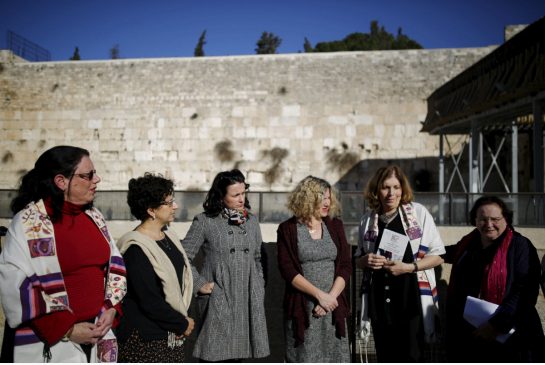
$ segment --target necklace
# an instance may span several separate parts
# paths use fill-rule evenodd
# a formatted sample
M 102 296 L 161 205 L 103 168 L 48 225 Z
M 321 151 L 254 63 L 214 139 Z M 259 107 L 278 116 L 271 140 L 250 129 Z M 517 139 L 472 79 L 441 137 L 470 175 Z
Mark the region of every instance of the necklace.
M 393 213 L 387 214 L 381 214 L 379 217 L 379 219 L 383 222 L 387 224 L 394 220 L 393 219 L 398 215 L 398 210 L 396 209 Z
M 156 241 L 159 245 L 168 250 L 171 250 L 171 245 L 169 241 L 166 237 L 166 236 L 161 239 Z
M 313 228 L 313 227 L 312 223 L 310 227 L 307 225 L 307 228 L 310 234 L 312 234 L 318 231 L 319 228 L 321 228 L 321 222 L 319 222 L 318 226 L 315 227 L 317 228 Z

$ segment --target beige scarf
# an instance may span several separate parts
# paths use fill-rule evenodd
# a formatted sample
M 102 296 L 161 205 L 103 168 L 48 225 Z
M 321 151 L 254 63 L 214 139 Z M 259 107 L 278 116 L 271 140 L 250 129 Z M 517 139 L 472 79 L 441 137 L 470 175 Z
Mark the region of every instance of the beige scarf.
M 193 285 L 193 280 L 191 267 L 187 255 L 180 242 L 180 240 L 173 231 L 166 231 L 164 232 L 182 254 L 184 258 L 185 266 L 183 273 L 183 287 L 180 288 L 175 269 L 171 261 L 164 251 L 160 248 L 154 240 L 143 234 L 137 231 L 131 231 L 122 236 L 116 244 L 123 255 L 131 245 L 136 245 L 141 248 L 149 260 L 162 283 L 166 302 L 173 308 L 185 316 L 187 316 L 187 312 L 192 299 Z

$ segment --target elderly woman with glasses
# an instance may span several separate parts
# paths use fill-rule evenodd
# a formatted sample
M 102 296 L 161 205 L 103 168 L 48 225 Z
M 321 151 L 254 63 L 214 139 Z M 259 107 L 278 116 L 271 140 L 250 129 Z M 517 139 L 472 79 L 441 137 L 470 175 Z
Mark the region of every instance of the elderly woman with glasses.
M 15 362 L 115 362 L 117 357 L 116 341 L 111 329 L 118 314 L 120 303 L 126 292 L 125 269 L 123 261 L 108 231 L 102 214 L 92 205 L 100 179 L 87 150 L 71 146 L 57 146 L 46 151 L 40 156 L 31 170 L 24 175 L 18 192 L 11 205 L 14 216 L 8 231 L 4 248 L 0 257 L 0 294 L 5 315 L 10 327 L 16 329 L 13 353 Z
M 512 225 L 513 213 L 501 199 L 493 196 L 483 196 L 475 202 L 469 216 L 471 224 L 477 228 L 462 238 L 456 245 L 448 246 L 444 261 L 452 264 L 447 297 L 447 347 L 450 362 L 544 362 L 545 339 L 540 319 L 535 307 L 539 293 L 540 271 L 540 264 L 536 249 L 530 240 L 515 231 Z M 493 306 L 497 306 L 489 318 L 483 318 L 482 323 L 470 324 L 464 315 L 464 310 L 477 300 L 482 300 Z
M 120 362 L 184 362 L 184 342 L 186 337 L 190 335 L 194 327 L 194 320 L 187 315 L 192 296 L 193 285 L 192 274 L 188 258 L 175 231 L 166 228 L 174 219 L 178 206 L 174 198 L 173 181 L 146 172 L 144 176 L 130 180 L 127 201 L 133 215 L 140 220 L 140 224 L 132 231 L 121 237 L 117 243 L 126 263 L 128 282 L 128 293 L 123 302 L 123 317 L 117 332 L 120 346 L 119 358 Z
M 264 281 L 261 254 L 262 237 L 257 217 L 249 211 L 250 207 L 246 194 L 249 185 L 245 183 L 245 176 L 237 169 L 224 171 L 217 174 L 203 204 L 204 212 L 196 215 L 186 236 L 182 243 L 192 261 L 201 250 L 203 259 L 202 267 L 191 266 L 195 280 L 194 293 L 198 295 L 196 300 L 200 315 L 201 326 L 194 348 L 193 356 L 203 361 L 236 361 L 247 358 L 261 358 L 269 355 L 269 348 L 264 303 Z

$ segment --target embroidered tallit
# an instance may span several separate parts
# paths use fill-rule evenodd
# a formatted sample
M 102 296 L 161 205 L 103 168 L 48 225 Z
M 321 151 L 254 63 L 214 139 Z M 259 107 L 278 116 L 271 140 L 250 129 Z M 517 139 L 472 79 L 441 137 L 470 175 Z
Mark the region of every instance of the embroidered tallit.
M 405 233 L 408 237 L 415 262 L 420 260 L 427 255 L 441 255 L 445 253 L 444 246 L 431 215 L 423 205 L 416 203 L 400 205 L 398 209 Z M 438 308 L 436 282 L 434 269 L 428 269 L 417 272 L 417 276 L 423 315 L 425 338 L 426 342 L 431 343 L 435 341 L 435 318 Z M 378 236 L 378 225 L 379 213 L 372 211 L 365 215 L 361 220 L 356 258 L 375 251 L 376 240 Z M 360 321 L 360 337 L 367 339 L 370 333 L 370 322 L 367 315 L 368 307 L 368 294 L 372 279 L 372 270 L 365 270 L 363 280 L 362 307 Z

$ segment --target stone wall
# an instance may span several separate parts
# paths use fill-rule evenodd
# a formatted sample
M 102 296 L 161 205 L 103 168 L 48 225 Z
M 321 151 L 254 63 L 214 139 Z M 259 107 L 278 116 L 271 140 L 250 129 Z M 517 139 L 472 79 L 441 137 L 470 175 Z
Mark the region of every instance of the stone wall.
M 238 167 L 246 173 L 254 190 L 290 190 L 298 180 L 309 174 L 324 177 L 344 189 L 359 189 L 374 167 L 387 161 L 402 162 L 410 174 L 422 169 L 437 173 L 438 137 L 419 133 L 427 111 L 426 98 L 435 89 L 493 50 L 494 46 L 485 48 L 357 52 L 220 57 L 28 63 L 14 57 L 7 51 L 0 51 L 0 169 L 0 188 L 15 188 L 21 175 L 31 167 L 40 153 L 54 145 L 71 144 L 87 148 L 103 181 L 100 187 L 107 190 L 126 189 L 128 179 L 152 170 L 175 180 L 179 190 L 207 190 L 217 171 Z

